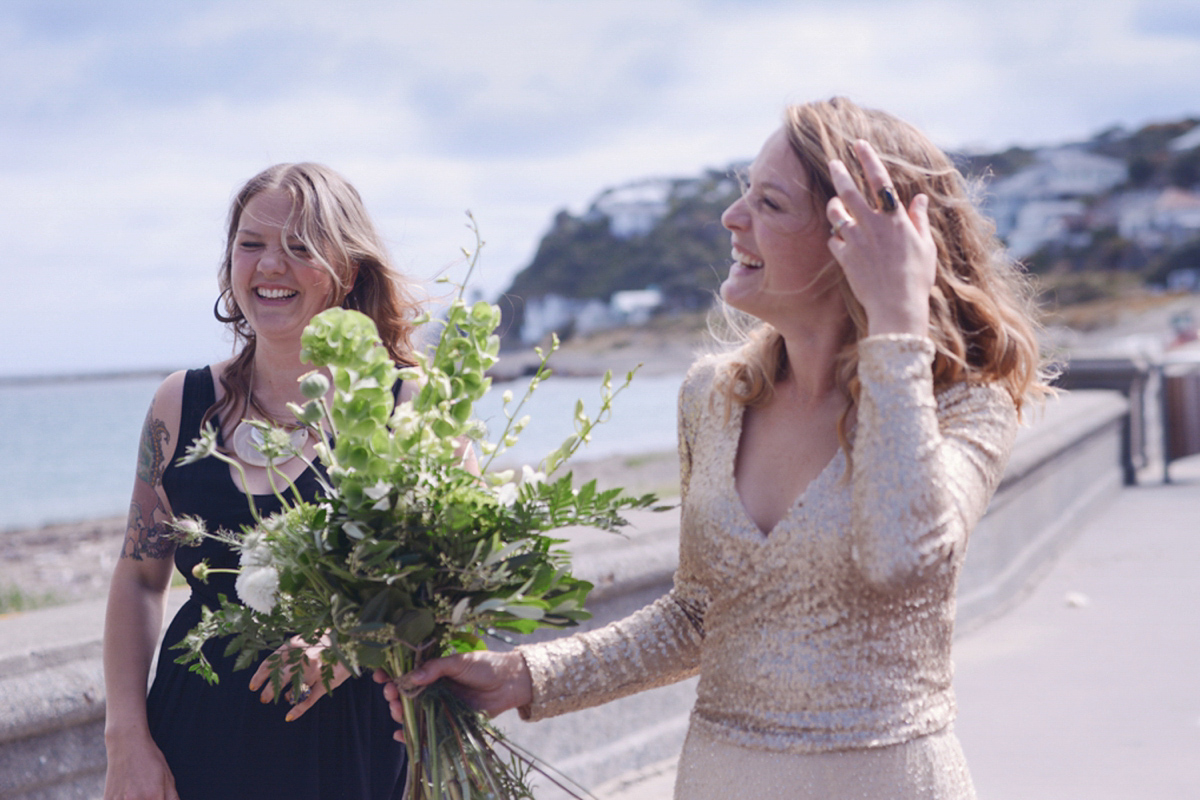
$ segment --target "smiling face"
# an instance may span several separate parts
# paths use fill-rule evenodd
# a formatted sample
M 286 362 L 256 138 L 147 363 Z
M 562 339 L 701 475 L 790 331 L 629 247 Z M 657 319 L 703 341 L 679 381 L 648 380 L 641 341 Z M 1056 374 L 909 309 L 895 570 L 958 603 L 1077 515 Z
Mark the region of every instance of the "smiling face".
M 810 191 L 806 171 L 789 144 L 785 133 L 781 128 L 769 137 L 749 170 L 746 191 L 722 214 L 722 223 L 732 234 L 733 265 L 721 288 L 721 296 L 730 306 L 779 327 L 815 299 L 841 303 L 830 291 L 837 283 L 836 267 L 827 246 L 829 230 L 823 209 Z
M 312 258 L 303 242 L 285 234 L 285 225 L 292 210 L 291 198 L 281 189 L 266 189 L 253 196 L 245 205 L 239 219 L 232 247 L 230 276 L 233 295 L 246 320 L 257 336 L 281 341 L 294 339 L 298 346 L 300 334 L 313 316 L 329 307 L 336 286 L 332 276 Z

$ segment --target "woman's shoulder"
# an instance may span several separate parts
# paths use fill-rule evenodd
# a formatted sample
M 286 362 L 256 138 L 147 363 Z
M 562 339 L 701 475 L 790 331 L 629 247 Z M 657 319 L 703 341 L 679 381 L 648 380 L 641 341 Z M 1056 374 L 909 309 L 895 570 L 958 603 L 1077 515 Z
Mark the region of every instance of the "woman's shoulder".
M 721 401 L 729 402 L 728 398 L 722 397 L 722 382 L 726 379 L 728 368 L 735 354 L 728 352 L 719 352 L 701 355 L 690 367 L 682 383 L 679 394 L 679 412 L 682 419 L 696 419 L 707 411 L 725 407 Z
M 152 409 L 157 410 L 165 406 L 178 408 L 181 404 L 184 390 L 189 370 L 180 370 L 171 373 L 165 378 L 155 391 L 152 403 Z
M 228 362 L 220 362 L 216 364 L 172 372 L 164 379 L 155 392 L 149 413 L 150 418 L 161 421 L 172 434 L 179 429 L 183 409 L 188 399 L 186 395 L 191 381 L 193 393 L 207 389 L 200 381 L 208 381 L 211 387 L 214 380 L 213 376 L 219 376 Z
M 155 391 L 154 400 L 156 405 L 162 402 L 180 404 L 184 398 L 185 391 L 190 383 L 195 387 L 199 381 L 207 381 L 218 384 L 221 375 L 229 362 L 225 361 L 194 368 L 178 370 L 169 374 Z
M 734 352 L 714 352 L 701 355 L 690 365 L 683 382 L 684 389 L 694 391 L 706 391 L 712 388 L 718 381 L 734 357 Z

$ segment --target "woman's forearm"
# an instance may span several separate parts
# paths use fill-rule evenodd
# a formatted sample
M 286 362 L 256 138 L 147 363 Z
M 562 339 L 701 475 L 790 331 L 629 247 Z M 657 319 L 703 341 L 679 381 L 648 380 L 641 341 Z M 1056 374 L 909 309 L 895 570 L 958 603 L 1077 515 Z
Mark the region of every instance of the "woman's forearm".
M 165 605 L 166 587 L 160 589 L 141 580 L 134 565 L 122 558 L 115 571 L 109 594 L 104 635 L 103 659 L 107 700 L 106 736 L 145 733 L 147 729 L 145 701 L 149 672 L 162 624 Z

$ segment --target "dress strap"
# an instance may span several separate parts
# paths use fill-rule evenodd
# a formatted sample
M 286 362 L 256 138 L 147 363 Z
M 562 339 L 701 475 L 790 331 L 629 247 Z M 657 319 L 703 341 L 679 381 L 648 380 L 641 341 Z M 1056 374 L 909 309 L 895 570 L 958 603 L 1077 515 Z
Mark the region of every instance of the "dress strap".
M 185 455 L 187 447 L 199 436 L 201 424 L 205 413 L 215 402 L 215 391 L 213 387 L 211 369 L 207 366 L 201 368 L 188 370 L 185 376 L 181 404 L 181 418 L 177 444 L 172 464 Z

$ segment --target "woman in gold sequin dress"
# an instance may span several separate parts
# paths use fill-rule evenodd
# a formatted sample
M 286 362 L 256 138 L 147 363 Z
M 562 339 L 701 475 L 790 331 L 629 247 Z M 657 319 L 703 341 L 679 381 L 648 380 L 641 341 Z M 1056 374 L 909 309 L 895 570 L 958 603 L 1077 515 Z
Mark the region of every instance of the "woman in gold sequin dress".
M 790 108 L 749 169 L 745 192 L 721 217 L 732 234 L 733 265 L 720 293 L 725 305 L 755 320 L 741 348 L 696 363 L 682 385 L 679 411 L 682 508 L 680 563 L 672 592 L 636 614 L 602 629 L 504 654 L 481 653 L 430 662 L 401 681 L 411 689 L 444 677 L 471 703 L 493 714 L 517 706 L 528 720 L 548 717 L 700 674 L 697 700 L 677 776 L 676 798 L 973 798 L 971 779 L 953 729 L 951 646 L 957 577 L 970 533 L 1003 474 L 1023 400 L 1043 388 L 1024 284 L 967 195 L 964 180 L 946 156 L 910 125 L 838 98 Z

